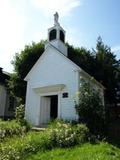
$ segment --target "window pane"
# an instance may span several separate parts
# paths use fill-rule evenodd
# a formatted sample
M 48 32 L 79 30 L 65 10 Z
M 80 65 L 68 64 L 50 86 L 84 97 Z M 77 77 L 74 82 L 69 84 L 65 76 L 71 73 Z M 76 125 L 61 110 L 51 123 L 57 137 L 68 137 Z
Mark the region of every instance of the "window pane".
M 54 29 L 50 32 L 49 39 L 50 41 L 56 39 L 56 30 Z
M 64 41 L 64 35 L 63 31 L 60 30 L 60 39 L 63 43 Z

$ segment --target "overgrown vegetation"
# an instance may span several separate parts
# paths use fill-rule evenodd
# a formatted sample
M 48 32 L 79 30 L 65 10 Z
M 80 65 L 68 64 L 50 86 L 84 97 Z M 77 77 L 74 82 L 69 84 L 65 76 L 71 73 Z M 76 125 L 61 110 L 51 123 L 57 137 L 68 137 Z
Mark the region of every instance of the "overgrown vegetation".
M 0 148 L 0 156 L 1 160 L 22 160 L 22 159 L 24 160 L 25 156 L 30 154 L 31 153 L 36 153 L 38 151 L 44 151 L 48 149 L 51 149 L 51 145 L 47 132 L 30 132 L 25 135 L 21 137 L 16 137 L 9 139 L 5 143 L 1 143 Z
M 15 118 L 17 122 L 20 126 L 24 126 L 26 129 L 26 131 L 30 130 L 31 126 L 27 121 L 25 118 L 25 105 L 23 105 L 21 104 L 20 106 L 16 107 L 15 116 Z
M 87 160 L 88 158 L 94 160 L 98 159 L 101 160 L 113 160 L 111 159 L 119 160 L 120 156 L 120 149 L 117 148 L 107 143 L 105 143 L 97 141 L 97 143 L 93 145 L 93 144 L 88 143 L 91 137 L 90 136 L 88 128 L 83 124 L 74 124 L 66 122 L 59 120 L 56 121 L 51 123 L 50 123 L 49 127 L 44 131 L 37 132 L 35 131 L 24 132 L 24 134 L 20 134 L 20 136 L 17 135 L 5 137 L 5 141 L 1 141 L 0 146 L 0 160 L 25 160 L 37 159 L 35 160 L 44 159 L 64 159 L 76 159 L 80 158 L 82 160 Z M 4 123 L 4 125 L 8 123 L 11 125 L 12 121 L 10 122 L 5 122 L 1 121 L 0 124 Z M 58 148 L 62 148 L 63 149 L 58 149 Z
M 0 120 L 0 143 L 5 140 L 5 139 L 9 137 L 13 137 L 15 135 L 22 135 L 26 133 L 26 128 L 24 127 L 20 127 L 22 126 L 17 123 L 16 122 L 15 120 L 9 121 L 4 121 Z
M 73 146 L 77 144 L 81 144 L 86 142 L 87 140 L 88 142 L 89 130 L 84 124 L 79 124 L 73 125 L 69 123 L 66 123 L 62 121 L 57 121 L 53 123 L 55 124 L 53 125 L 52 123 L 52 127 L 50 131 L 50 138 L 53 145 L 53 146 L 62 147 L 68 147 Z
M 78 144 L 82 144 L 88 141 L 88 135 L 89 131 L 87 127 L 84 125 L 83 124 L 75 125 L 74 126 L 69 123 L 61 122 L 62 121 L 57 121 L 55 126 L 51 124 L 49 128 L 44 131 L 40 132 L 29 132 L 25 134 L 24 134 L 20 137 L 16 137 L 9 139 L 1 144 L 0 147 L 0 156 L 1 160 L 13 160 L 20 159 L 20 160 L 25 158 L 25 156 L 29 155 L 29 154 L 48 150 L 53 148 L 60 147 L 69 147 L 74 146 Z
M 88 127 L 93 134 L 100 134 L 104 131 L 105 115 L 105 109 L 102 100 L 103 97 L 101 97 L 100 92 L 99 90 L 93 87 L 93 79 L 92 79 L 88 82 L 87 82 L 83 79 L 81 79 L 80 87 L 79 89 L 79 93 L 77 93 L 77 96 L 74 102 L 75 102 L 75 107 L 77 112 L 79 116 L 79 121 L 81 121 L 87 124 Z
M 26 135 L 26 132 L 30 130 L 31 126 L 30 125 L 26 120 L 24 117 L 24 109 L 25 109 L 24 105 L 20 105 L 20 106 L 16 108 L 16 116 L 15 114 L 16 119 L 15 120 L 7 121 L 0 120 L 0 142 L 4 141 L 7 138 L 12 137 L 16 135 L 23 136 L 25 133 Z

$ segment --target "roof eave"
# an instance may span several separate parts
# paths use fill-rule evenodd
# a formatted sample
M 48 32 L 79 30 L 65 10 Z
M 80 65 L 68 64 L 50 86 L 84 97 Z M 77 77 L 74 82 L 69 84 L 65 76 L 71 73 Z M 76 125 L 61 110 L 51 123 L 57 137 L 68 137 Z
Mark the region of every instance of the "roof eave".
M 81 68 L 75 71 L 78 71 L 80 73 L 81 71 L 84 75 L 85 73 L 85 76 L 92 80 L 97 84 L 103 89 L 105 90 L 106 88 L 99 82 L 93 77 L 90 75 L 85 71 Z M 91 79 L 92 78 L 94 79 Z

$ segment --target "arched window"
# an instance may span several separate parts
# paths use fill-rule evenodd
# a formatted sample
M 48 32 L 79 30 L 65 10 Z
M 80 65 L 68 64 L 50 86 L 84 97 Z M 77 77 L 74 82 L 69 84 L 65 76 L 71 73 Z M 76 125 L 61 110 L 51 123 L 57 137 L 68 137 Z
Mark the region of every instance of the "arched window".
M 56 30 L 54 28 L 51 32 L 50 30 L 49 39 L 50 41 L 56 39 Z
M 63 32 L 64 31 L 60 30 L 60 39 L 63 43 L 65 41 L 65 37 Z

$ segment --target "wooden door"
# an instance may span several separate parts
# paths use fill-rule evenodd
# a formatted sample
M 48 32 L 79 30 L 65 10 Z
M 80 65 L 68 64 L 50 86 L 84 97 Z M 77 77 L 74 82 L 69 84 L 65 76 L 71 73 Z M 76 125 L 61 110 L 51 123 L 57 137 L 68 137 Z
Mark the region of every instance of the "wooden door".
M 41 122 L 39 123 L 43 124 L 47 124 L 49 122 L 50 118 L 50 97 L 41 97 L 41 101 L 40 105 L 41 103 L 40 110 L 40 115 L 41 117 L 40 118 Z

